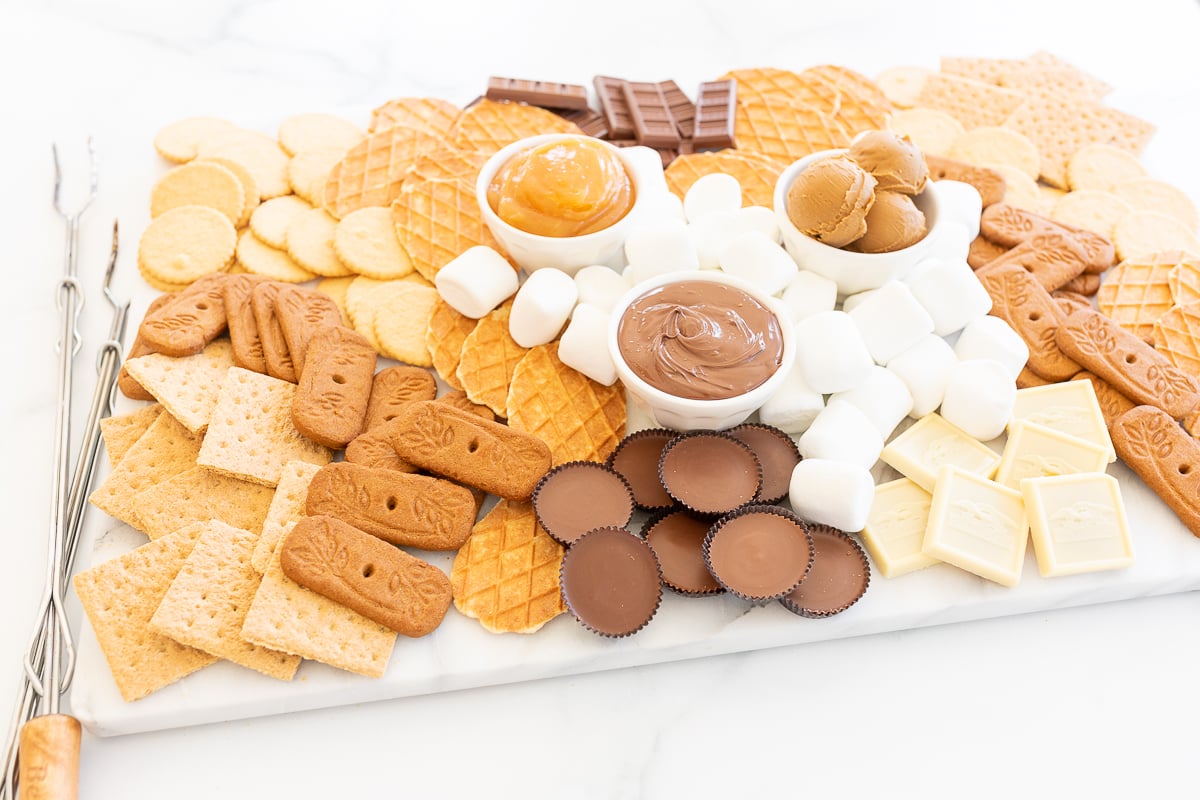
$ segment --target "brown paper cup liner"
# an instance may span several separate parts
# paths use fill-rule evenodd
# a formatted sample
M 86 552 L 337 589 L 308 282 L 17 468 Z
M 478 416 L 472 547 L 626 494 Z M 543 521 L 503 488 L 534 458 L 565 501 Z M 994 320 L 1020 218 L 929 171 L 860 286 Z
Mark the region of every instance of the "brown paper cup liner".
M 738 430 L 747 429 L 753 429 L 767 433 L 779 441 L 781 447 L 793 455 L 797 464 L 802 458 L 794 439 L 779 428 L 761 423 L 744 423 L 724 431 L 736 438 Z M 790 472 L 787 480 L 783 481 L 782 489 L 769 493 L 773 496 L 767 496 L 769 480 L 768 468 L 758 452 L 763 469 L 763 485 L 756 502 L 768 504 L 778 503 L 787 496 L 790 479 Z
M 807 524 L 792 512 L 779 506 L 759 504 L 741 507 L 716 521 L 706 537 L 702 550 L 705 563 L 713 577 L 731 594 L 754 603 L 760 604 L 783 597 L 796 589 L 805 580 L 813 565 L 815 549 Z M 803 535 L 808 544 L 808 558 L 795 580 L 785 587 L 765 595 L 750 590 L 735 568 L 725 564 L 714 564 L 712 549 L 714 542 L 732 528 L 730 523 L 755 515 L 760 517 L 765 515 L 780 517 L 795 525 L 799 535 Z
M 676 436 L 677 432 L 662 428 L 652 428 L 631 433 L 624 437 L 607 459 L 606 464 L 609 468 L 616 470 L 615 464 L 623 450 L 632 444 L 649 439 L 661 439 L 663 447 Z M 640 509 L 651 511 L 669 508 L 675 504 L 660 482 L 657 487 L 658 493 L 651 491 L 656 487 L 650 486 L 645 487 L 636 485 L 625 476 L 633 489 L 635 502 Z M 647 470 L 657 477 L 657 457 L 652 464 L 647 465 Z M 662 455 L 660 447 L 658 455 Z
M 567 550 L 560 568 L 560 584 L 562 596 L 566 607 L 587 630 L 607 638 L 622 638 L 633 635 L 644 628 L 656 614 L 662 599 L 662 570 L 653 549 L 643 539 L 623 528 L 610 527 L 595 529 L 584 534 Z M 637 592 L 631 595 L 628 590 L 630 583 L 637 584 Z M 617 587 L 623 584 L 626 590 L 623 594 Z
M 561 464 L 547 472 L 537 484 L 531 496 L 531 501 L 538 523 L 555 540 L 568 547 L 587 531 L 597 528 L 627 526 L 632 518 L 635 508 L 633 492 L 627 480 L 619 473 L 602 463 L 590 461 L 574 461 Z M 594 493 L 581 495 L 578 499 L 576 506 L 581 517 L 588 518 L 578 520 L 579 524 L 569 531 L 545 514 L 546 500 L 555 489 L 558 482 L 590 473 L 592 480 L 607 482 L 605 488 L 614 490 L 618 484 L 622 487 L 624 496 L 618 509 L 611 506 L 615 498 L 599 497 Z M 578 491 L 598 490 L 596 485 L 576 487 Z
M 870 565 L 863 548 L 848 534 L 830 526 L 809 524 L 810 537 L 814 540 L 814 562 L 807 578 L 798 588 L 780 598 L 780 603 L 791 612 L 807 618 L 824 618 L 838 614 L 852 606 L 865 594 L 870 582 Z M 804 593 L 819 591 L 819 584 L 826 583 L 829 577 L 822 563 L 827 557 L 844 560 L 837 576 L 849 580 L 849 586 L 837 585 L 836 602 L 818 604 L 815 597 L 805 598 Z M 838 548 L 837 553 L 829 553 L 822 556 L 816 554 L 823 538 L 834 539 L 845 544 L 847 549 Z
M 678 435 L 663 448 L 658 467 L 659 478 L 669 495 L 693 513 L 704 516 L 720 516 L 753 502 L 762 487 L 762 467 L 752 449 L 741 441 L 724 432 L 710 431 L 695 431 Z M 685 480 L 689 475 L 710 476 L 713 470 L 721 470 L 733 478 L 737 476 L 725 459 L 739 461 L 742 467 L 753 470 L 753 488 L 742 492 L 727 491 L 723 494 L 707 492 L 703 499 L 695 493 L 686 491 Z M 681 447 L 691 449 L 698 440 L 707 440 L 721 452 L 722 464 L 706 464 L 690 460 L 686 465 L 688 472 L 683 475 L 676 473 L 668 474 L 666 467 L 673 453 L 685 452 L 677 449 Z
M 723 593 L 725 589 L 711 577 L 703 558 L 703 536 L 696 542 L 695 555 L 695 564 L 680 562 L 685 572 L 688 566 L 695 566 L 704 572 L 703 578 L 708 579 L 702 583 L 709 584 L 706 588 L 698 588 L 697 581 L 688 581 L 682 580 L 685 576 L 675 569 L 676 559 L 687 558 L 674 547 L 670 554 L 661 546 L 655 547 L 654 529 L 663 522 L 678 515 L 684 515 L 706 526 L 706 530 L 710 527 L 709 522 L 693 515 L 685 509 L 676 507 L 656 513 L 648 519 L 642 528 L 642 535 L 654 550 L 663 572 L 663 580 L 668 589 L 685 596 L 706 596 Z

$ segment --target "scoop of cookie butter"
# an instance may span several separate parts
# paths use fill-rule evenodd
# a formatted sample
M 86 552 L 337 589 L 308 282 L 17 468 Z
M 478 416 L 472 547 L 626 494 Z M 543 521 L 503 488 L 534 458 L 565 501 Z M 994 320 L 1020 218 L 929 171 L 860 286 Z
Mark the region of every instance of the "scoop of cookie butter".
M 489 185 L 487 197 L 489 205 L 501 220 L 527 233 L 550 237 L 573 237 L 600 231 L 619 221 L 632 209 L 635 198 L 635 187 L 623 163 L 610 147 L 598 141 L 580 138 L 559 140 L 536 146 L 515 155 L 500 167 Z

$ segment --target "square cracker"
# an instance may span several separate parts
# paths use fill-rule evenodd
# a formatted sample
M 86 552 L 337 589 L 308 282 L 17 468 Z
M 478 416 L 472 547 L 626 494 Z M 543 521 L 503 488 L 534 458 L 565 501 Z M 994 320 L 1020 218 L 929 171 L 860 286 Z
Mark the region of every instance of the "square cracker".
M 290 461 L 302 461 L 323 466 L 332 460 L 332 450 L 306 439 L 293 425 L 291 411 L 297 385 L 237 367 L 228 370 L 219 392 L 206 436 L 197 460 L 197 464 L 228 476 L 273 487 L 278 484 L 284 465 Z
M 954 117 L 968 130 L 976 127 L 1000 125 L 1022 103 L 1023 97 L 1021 93 L 983 82 L 946 74 L 934 73 L 927 78 L 917 99 L 917 105 L 943 111 Z
M 306 502 L 309 485 L 320 466 L 300 461 L 290 461 L 284 467 L 260 535 L 255 544 L 251 559 L 252 568 L 260 575 L 266 572 L 272 555 L 286 528 L 306 515 Z
M 125 365 L 128 372 L 192 433 L 202 433 L 208 424 L 226 371 L 234 365 L 230 341 L 226 337 L 212 341 L 201 353 L 181 358 L 176 358 L 155 353 L 127 360 Z
M 222 475 L 198 466 L 194 467 L 137 494 L 133 499 L 135 510 L 134 526 L 146 533 L 152 539 L 156 539 L 192 522 L 204 522 L 215 519 L 237 528 L 254 532 L 260 531 L 274 493 L 272 488 Z
M 139 492 L 194 467 L 201 444 L 201 437 L 189 431 L 168 413 L 161 413 L 145 432 L 129 449 L 107 478 L 90 496 L 89 501 L 107 515 L 134 525 L 136 518 L 134 499 Z
M 184 644 L 281 680 L 291 680 L 301 662 L 299 657 L 252 645 L 241 639 L 240 632 L 247 611 L 262 578 L 250 565 L 250 557 L 257 535 L 214 520 L 203 524 L 203 530 L 149 623 L 152 630 Z
M 148 623 L 202 531 L 202 525 L 192 525 L 105 562 L 77 575 L 72 582 L 123 698 L 127 702 L 139 699 L 217 660 L 214 656 L 184 645 L 151 630 Z
M 106 417 L 99 422 L 110 466 L 114 468 L 125 454 L 159 416 L 163 409 L 160 404 L 153 403 L 123 415 Z
M 331 600 L 295 583 L 283 573 L 278 551 L 273 556 L 241 629 L 245 641 L 329 664 L 338 668 L 373 677 L 383 676 L 397 637 L 396 633 Z

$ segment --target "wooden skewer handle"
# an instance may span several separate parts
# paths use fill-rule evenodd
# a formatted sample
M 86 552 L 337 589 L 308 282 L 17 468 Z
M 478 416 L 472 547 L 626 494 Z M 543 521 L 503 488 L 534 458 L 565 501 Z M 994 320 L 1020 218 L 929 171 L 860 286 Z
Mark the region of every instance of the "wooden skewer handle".
M 20 734 L 18 787 L 20 800 L 77 800 L 78 794 L 81 729 L 79 721 L 69 715 L 54 714 L 35 717 L 24 724 Z

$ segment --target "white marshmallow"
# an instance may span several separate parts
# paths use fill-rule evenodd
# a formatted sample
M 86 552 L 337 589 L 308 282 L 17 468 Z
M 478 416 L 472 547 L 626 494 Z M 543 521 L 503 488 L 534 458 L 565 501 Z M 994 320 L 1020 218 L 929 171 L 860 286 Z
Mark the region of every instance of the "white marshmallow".
M 686 226 L 680 222 L 660 222 L 655 224 L 638 225 L 629 232 L 625 244 L 625 252 L 628 264 L 638 266 L 639 272 L 646 272 L 646 277 L 675 271 L 700 269 L 695 245 Z
M 933 320 L 904 284 L 898 281 L 890 281 L 872 292 L 869 297 L 864 298 L 848 313 L 856 325 L 874 361 L 879 364 L 885 364 L 935 329 Z
M 620 273 L 604 265 L 592 265 L 584 268 L 575 273 L 574 278 L 578 293 L 578 303 L 590 305 L 604 311 L 611 311 L 620 297 L 631 288 L 632 284 Z
M 639 195 L 643 197 L 660 189 L 669 191 L 666 183 L 661 155 L 654 149 L 643 146 L 632 146 L 621 150 L 622 157 L 626 159 L 637 182 L 636 188 Z
M 856 407 L 868 418 L 886 441 L 901 421 L 911 412 L 913 405 L 912 395 L 905 383 L 893 372 L 883 367 L 875 366 L 866 381 L 854 389 L 832 395 L 829 400 L 829 406 L 841 403 L 847 403 Z
M 902 380 L 912 394 L 913 404 L 910 416 L 917 419 L 935 411 L 942 402 L 948 377 L 957 360 L 951 346 L 939 336 L 930 334 L 904 352 L 887 363 L 886 367 Z
M 816 313 L 835 310 L 837 298 L 837 283 L 810 270 L 799 270 L 784 290 L 781 299 L 788 310 L 793 322 L 797 322 Z
M 656 189 L 641 196 L 638 201 L 637 211 L 639 224 L 652 224 L 660 222 L 681 222 L 686 223 L 686 217 L 683 210 L 682 200 L 669 190 L 664 189 L 660 191 Z
M 932 186 L 937 195 L 940 208 L 940 214 L 950 220 L 960 223 L 966 228 L 968 243 L 979 235 L 979 225 L 982 208 L 982 199 L 976 187 L 964 182 L 943 180 L 935 182 Z
M 933 319 L 935 334 L 945 336 L 961 329 L 975 319 L 988 313 L 992 306 L 991 298 L 965 260 L 951 260 L 939 258 L 929 258 L 919 263 L 905 280 L 913 295 Z
M 1014 380 L 1026 365 L 1029 354 L 1028 347 L 1022 338 L 1002 319 L 988 315 L 973 320 L 962 330 L 954 347 L 954 352 L 960 361 L 975 359 L 991 359 L 1003 364 Z
M 520 288 L 513 302 L 509 320 L 509 331 L 515 341 L 522 347 L 527 348 L 552 341 L 562 329 L 571 314 L 578 298 L 578 291 L 572 277 L 557 269 L 543 268 L 533 272 Z
M 579 304 L 574 309 L 570 321 L 559 342 L 558 355 L 563 363 L 597 382 L 607 386 L 616 382 L 617 374 L 608 346 L 608 328 L 611 314 L 606 311 L 588 304 Z
M 511 264 L 489 246 L 476 246 L 470 248 L 452 260 L 439 270 L 433 282 L 443 300 L 458 312 L 468 317 L 477 319 L 487 314 L 518 290 L 518 276 Z
M 738 180 L 733 176 L 722 173 L 711 173 L 698 178 L 684 195 L 683 204 L 685 214 L 689 222 L 695 223 L 708 214 L 739 209 L 742 205 L 742 189 Z
M 943 258 L 957 261 L 966 260 L 973 237 L 969 235 L 969 229 L 963 223 L 953 220 L 946 220 L 939 224 L 937 233 L 928 253 L 929 257 Z
M 779 241 L 780 235 L 778 225 L 771 210 L 763 207 L 754 206 L 710 213 L 688 225 L 696 247 L 701 269 L 715 269 L 720 267 L 720 256 L 733 239 L 743 233 L 758 231 L 775 241 Z
M 1002 363 L 990 359 L 974 359 L 957 363 L 949 375 L 941 408 L 941 416 L 981 442 L 993 439 L 1002 433 L 1011 418 L 1016 398 L 1016 386 L 1012 375 Z
M 871 474 L 867 469 L 856 465 L 819 459 L 804 459 L 794 468 L 789 488 L 789 502 L 796 515 L 810 522 L 827 525 L 848 532 L 859 532 L 865 527 L 875 495 L 875 484 Z
M 739 229 L 744 232 L 752 230 L 759 231 L 775 242 L 781 242 L 781 231 L 773 209 L 762 206 L 746 206 L 736 212 Z
M 805 381 L 816 393 L 829 394 L 852 389 L 868 378 L 873 362 L 856 325 L 847 313 L 839 311 L 825 311 L 810 316 L 795 324 L 795 336 L 797 347 L 796 361 L 802 372 Z
M 804 381 L 801 370 L 794 364 L 792 368 L 777 390 L 770 396 L 759 410 L 759 422 L 779 428 L 789 434 L 795 435 L 805 432 L 825 405 L 822 395 L 810 389 Z
M 841 309 L 847 313 L 851 312 L 877 290 L 871 289 L 846 296 L 842 302 Z
M 869 469 L 878 459 L 884 444 L 883 438 L 874 424 L 857 406 L 845 402 L 829 404 L 816 418 L 808 429 L 797 441 L 797 447 L 804 458 L 824 459 L 857 465 Z
M 723 271 L 752 283 L 769 295 L 775 295 L 783 291 L 798 272 L 798 265 L 779 244 L 758 231 L 750 231 L 733 238 L 720 255 L 719 262 Z

